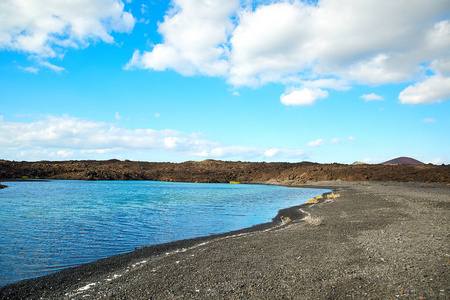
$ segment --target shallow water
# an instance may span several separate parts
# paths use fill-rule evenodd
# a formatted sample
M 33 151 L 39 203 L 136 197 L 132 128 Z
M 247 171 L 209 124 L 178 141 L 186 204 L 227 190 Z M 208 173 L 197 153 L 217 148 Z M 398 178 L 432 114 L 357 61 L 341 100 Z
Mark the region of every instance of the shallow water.
M 118 254 L 132 251 L 138 247 L 232 231 L 271 221 L 280 209 L 300 205 L 310 198 L 328 191 L 321 189 L 305 189 L 258 185 L 212 184 L 177 183 L 142 181 L 28 181 L 26 182 L 7 182 L 8 188 L 0 190 L 0 286 L 19 280 L 43 275 L 73 266 Z

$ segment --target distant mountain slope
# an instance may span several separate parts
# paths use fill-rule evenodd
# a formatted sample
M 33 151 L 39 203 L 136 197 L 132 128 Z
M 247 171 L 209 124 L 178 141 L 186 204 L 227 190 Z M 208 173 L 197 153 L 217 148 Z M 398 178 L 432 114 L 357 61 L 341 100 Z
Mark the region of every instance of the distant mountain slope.
M 424 163 L 412 158 L 406 157 L 399 157 L 394 159 L 381 163 L 382 165 L 393 164 L 399 164 L 416 165 L 424 165 Z

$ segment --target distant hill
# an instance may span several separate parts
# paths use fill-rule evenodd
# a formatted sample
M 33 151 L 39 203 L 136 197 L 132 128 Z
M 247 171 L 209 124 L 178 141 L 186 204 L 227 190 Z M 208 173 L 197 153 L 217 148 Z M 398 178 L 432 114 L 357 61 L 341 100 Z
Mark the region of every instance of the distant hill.
M 399 164 L 416 165 L 424 165 L 424 163 L 412 158 L 406 157 L 399 157 L 382 163 L 380 164 L 385 165 L 393 164 L 395 165 Z
M 373 164 L 354 166 L 336 163 L 328 164 L 321 164 L 305 162 L 293 163 L 239 162 L 210 160 L 197 162 L 191 161 L 180 163 L 174 163 L 122 161 L 115 160 L 109 161 L 67 161 L 23 162 L 9 161 L 0 159 L 0 182 L 4 183 L 5 179 L 17 179 L 21 180 L 34 178 L 47 179 L 108 180 L 141 180 L 175 182 L 224 183 L 233 182 L 290 185 L 298 185 L 316 181 L 385 181 L 408 182 L 435 182 L 450 183 L 450 165 L 422 165 L 418 167 L 402 164 L 393 165 Z

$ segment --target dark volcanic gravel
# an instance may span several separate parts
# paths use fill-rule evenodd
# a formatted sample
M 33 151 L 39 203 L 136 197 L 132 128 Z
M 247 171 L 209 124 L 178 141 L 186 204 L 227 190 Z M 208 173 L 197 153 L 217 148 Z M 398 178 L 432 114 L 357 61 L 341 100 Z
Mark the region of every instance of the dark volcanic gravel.
M 341 196 L 332 202 L 326 202 L 300 207 L 314 218 L 322 217 L 321 225 L 312 225 L 299 219 L 284 225 L 279 223 L 263 226 L 257 231 L 243 232 L 202 239 L 184 241 L 142 249 L 129 254 L 113 257 L 44 277 L 25 281 L 0 289 L 0 299 L 191 299 L 340 299 L 344 298 L 367 299 L 448 299 L 450 276 L 450 236 L 449 232 L 450 186 L 442 184 L 367 182 L 322 182 L 311 184 L 315 187 L 334 187 Z

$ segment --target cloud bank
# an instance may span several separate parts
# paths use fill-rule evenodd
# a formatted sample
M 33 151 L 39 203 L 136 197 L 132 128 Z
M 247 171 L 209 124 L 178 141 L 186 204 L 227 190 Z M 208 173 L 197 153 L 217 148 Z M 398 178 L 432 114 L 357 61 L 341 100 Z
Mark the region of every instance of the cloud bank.
M 284 105 L 313 105 L 316 99 L 328 97 L 326 89 L 346 90 L 351 83 L 374 85 L 394 83 L 413 83 L 399 95 L 401 103 L 410 104 L 439 102 L 450 99 L 450 93 L 446 87 L 449 79 L 450 62 L 450 23 L 449 19 L 450 2 L 445 0 L 406 0 L 392 1 L 364 0 L 360 1 L 348 0 L 339 1 L 320 0 L 316 3 L 305 1 L 267 1 L 242 5 L 236 0 L 227 1 L 213 0 L 173 0 L 173 7 L 166 15 L 158 30 L 164 40 L 150 51 L 136 51 L 125 69 L 139 68 L 160 71 L 171 69 L 186 76 L 202 75 L 223 77 L 236 88 L 243 86 L 256 87 L 269 83 L 280 83 L 295 91 L 281 95 L 280 100 Z M 424 92 L 430 85 L 440 90 L 434 95 L 425 97 Z M 425 75 L 430 71 L 435 75 Z
M 23 122 L 6 122 L 0 115 L 0 152 L 3 157 L 9 159 L 19 159 L 24 157 L 35 160 L 54 159 L 60 158 L 65 159 L 82 159 L 84 154 L 110 154 L 115 157 L 124 151 L 128 153 L 139 152 L 164 152 L 176 156 L 190 156 L 204 158 L 230 159 L 241 157 L 251 160 L 272 159 L 281 159 L 285 158 L 302 160 L 307 157 L 308 153 L 302 150 L 274 148 L 267 149 L 236 145 L 224 145 L 219 142 L 209 139 L 200 133 L 186 133 L 169 129 L 162 130 L 144 129 L 137 129 L 131 130 L 108 123 L 92 121 L 73 117 L 67 115 L 59 116 L 48 115 L 36 121 L 27 123 Z

